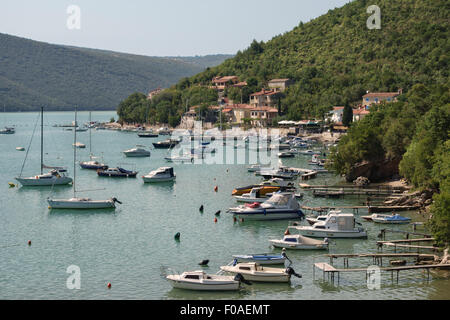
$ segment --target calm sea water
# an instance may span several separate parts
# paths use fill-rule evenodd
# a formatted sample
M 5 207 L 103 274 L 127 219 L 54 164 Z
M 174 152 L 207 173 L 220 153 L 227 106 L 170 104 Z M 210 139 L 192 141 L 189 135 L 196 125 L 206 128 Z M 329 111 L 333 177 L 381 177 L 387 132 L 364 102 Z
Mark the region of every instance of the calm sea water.
M 50 195 L 63 198 L 72 196 L 72 187 L 38 188 L 9 188 L 8 182 L 15 182 L 26 154 L 15 150 L 19 145 L 28 148 L 38 113 L 5 113 L 0 115 L 0 126 L 16 125 L 16 135 L 0 135 L 0 271 L 0 299 L 302 299 L 450 299 L 450 281 L 444 274 L 433 272 L 430 282 L 422 271 L 401 272 L 399 283 L 392 283 L 390 274 L 382 274 L 381 290 L 368 290 L 364 274 L 341 274 L 339 287 L 323 280 L 318 272 L 313 280 L 313 262 L 328 261 L 322 252 L 287 252 L 295 270 L 303 275 L 302 279 L 294 278 L 290 284 L 254 284 L 237 293 L 201 293 L 173 289 L 162 275 L 169 267 L 178 272 L 199 269 L 198 263 L 205 258 L 210 260 L 209 267 L 203 269 L 211 274 L 217 272 L 220 266 L 230 263 L 233 254 L 281 252 L 270 247 L 268 239 L 281 238 L 287 226 L 287 221 L 235 223 L 225 209 L 237 205 L 230 195 L 234 187 L 261 182 L 260 178 L 248 173 L 245 165 L 173 165 L 178 178 L 174 184 L 144 185 L 140 176 L 166 164 L 163 158 L 167 154 L 167 150 L 153 150 L 150 158 L 125 158 L 121 152 L 138 144 L 150 145 L 156 139 L 139 139 L 135 133 L 92 130 L 92 147 L 95 154 L 103 156 L 105 162 L 111 166 L 121 165 L 139 171 L 137 179 L 111 179 L 98 177 L 94 171 L 77 169 L 77 184 L 79 189 L 98 189 L 80 194 L 98 199 L 114 196 L 123 202 L 115 211 L 85 212 L 48 210 L 46 200 Z M 73 121 L 74 113 L 50 113 L 45 113 L 45 164 L 50 165 L 66 165 L 73 177 L 73 132 L 51 126 Z M 375 240 L 382 227 L 360 220 L 369 233 L 368 240 L 335 240 L 329 252 L 342 253 L 376 252 Z M 23 172 L 25 176 L 38 174 L 39 170 L 39 126 L 37 128 Z M 346 198 L 340 200 L 316 199 L 305 191 L 304 203 L 310 206 L 334 204 L 360 204 L 363 200 Z M 68 290 L 65 284 L 69 274 L 65 271 L 72 264 L 81 268 L 81 290 Z M 77 160 L 87 160 L 89 156 L 89 132 L 80 132 L 77 140 L 87 144 L 87 149 L 78 149 Z M 288 165 L 307 168 L 309 157 L 300 156 L 283 162 Z M 338 182 L 339 178 L 332 175 L 322 175 L 310 184 L 329 184 Z M 115 112 L 93 112 L 92 120 L 108 121 Z M 88 112 L 78 113 L 80 123 L 88 121 Z M 219 209 L 223 212 L 215 224 L 214 213 Z M 176 242 L 173 235 L 181 232 L 181 240 Z M 197 209 L 203 204 L 205 209 L 203 214 Z M 412 229 L 406 225 L 392 228 Z M 113 285 L 110 290 L 105 286 L 109 281 Z M 351 260 L 349 265 L 357 266 L 358 262 Z M 26 245 L 29 239 L 33 245 Z M 217 184 L 218 192 L 213 191 Z

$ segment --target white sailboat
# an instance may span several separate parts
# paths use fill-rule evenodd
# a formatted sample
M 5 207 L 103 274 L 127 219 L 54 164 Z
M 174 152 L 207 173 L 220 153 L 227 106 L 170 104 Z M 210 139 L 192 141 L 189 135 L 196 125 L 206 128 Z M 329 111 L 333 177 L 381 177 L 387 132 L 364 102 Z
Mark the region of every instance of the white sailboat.
M 67 171 L 63 168 L 54 168 L 49 172 L 44 175 L 43 170 L 46 167 L 43 163 L 43 107 L 41 107 L 41 157 L 40 164 L 41 170 L 39 175 L 28 177 L 22 177 L 22 171 L 27 157 L 25 157 L 21 172 L 18 177 L 14 178 L 23 186 L 44 186 L 63 185 L 70 184 L 73 180 L 67 175 Z
M 54 199 L 48 198 L 47 201 L 50 209 L 98 209 L 115 208 L 115 203 L 122 203 L 115 198 L 111 198 L 106 200 L 93 200 L 89 198 L 84 198 L 76 197 L 76 148 L 74 148 L 74 169 L 73 190 L 74 194 L 73 198 L 67 199 Z M 76 141 L 76 130 L 74 130 L 74 141 Z M 76 120 L 77 111 L 75 108 L 75 124 Z

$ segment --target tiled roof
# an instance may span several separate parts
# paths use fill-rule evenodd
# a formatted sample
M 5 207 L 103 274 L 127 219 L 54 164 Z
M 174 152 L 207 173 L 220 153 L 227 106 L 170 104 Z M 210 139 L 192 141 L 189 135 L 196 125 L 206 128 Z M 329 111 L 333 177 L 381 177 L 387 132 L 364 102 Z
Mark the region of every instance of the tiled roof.
M 291 80 L 287 78 L 285 79 L 273 79 L 268 82 L 270 83 L 281 82 L 285 82 Z
M 394 97 L 399 95 L 399 92 L 382 92 L 378 93 L 368 93 L 363 96 L 364 98 L 375 97 Z
M 260 91 L 252 94 L 249 96 L 254 96 L 267 95 L 271 95 L 278 94 L 279 92 L 275 90 L 267 90 L 263 89 Z

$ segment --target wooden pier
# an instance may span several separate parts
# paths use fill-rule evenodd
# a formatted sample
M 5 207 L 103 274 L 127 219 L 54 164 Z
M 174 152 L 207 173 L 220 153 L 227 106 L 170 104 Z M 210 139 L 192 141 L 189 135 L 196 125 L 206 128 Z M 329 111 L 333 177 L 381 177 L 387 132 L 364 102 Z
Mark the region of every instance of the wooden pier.
M 352 212 L 358 214 L 360 210 L 370 213 L 389 212 L 407 211 L 414 210 L 418 210 L 418 207 L 414 206 L 374 206 L 323 206 L 317 207 L 301 206 L 302 209 L 308 211 L 320 213 L 328 212 L 330 210 L 339 210 L 343 209 L 352 210 Z
M 303 180 L 307 180 L 312 179 L 317 177 L 318 172 L 317 171 L 313 171 L 311 172 L 305 173 L 301 175 L 301 179 Z
M 340 273 L 359 272 L 364 272 L 366 276 L 366 282 L 371 274 L 371 270 L 368 268 L 337 268 L 327 263 L 314 263 L 313 268 L 313 279 L 315 279 L 315 269 L 317 268 L 323 272 L 323 279 L 325 279 L 325 275 L 328 275 L 328 279 L 334 283 L 335 278 L 335 274 L 337 274 L 337 280 L 339 285 Z M 450 264 L 431 264 L 429 265 L 411 265 L 407 266 L 385 267 L 379 267 L 379 271 L 386 271 L 391 272 L 392 282 L 394 277 L 394 272 L 397 272 L 397 284 L 399 279 L 399 272 L 407 270 L 427 270 L 428 280 L 430 278 L 429 271 L 432 269 L 450 269 Z

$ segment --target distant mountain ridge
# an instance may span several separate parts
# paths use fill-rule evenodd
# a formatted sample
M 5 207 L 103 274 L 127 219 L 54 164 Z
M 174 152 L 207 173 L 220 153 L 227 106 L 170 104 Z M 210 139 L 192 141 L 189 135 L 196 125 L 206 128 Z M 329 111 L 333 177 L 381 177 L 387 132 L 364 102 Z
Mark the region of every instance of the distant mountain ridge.
M 169 87 L 182 78 L 191 76 L 222 62 L 232 55 L 219 55 L 188 57 L 153 57 L 102 50 L 51 44 L 27 39 L 0 33 L 0 107 L 4 106 L 7 111 L 29 111 L 38 110 L 42 105 L 48 110 L 71 110 L 76 105 L 79 109 L 100 110 L 114 110 L 121 101 L 135 91 L 144 92 L 160 87 Z

